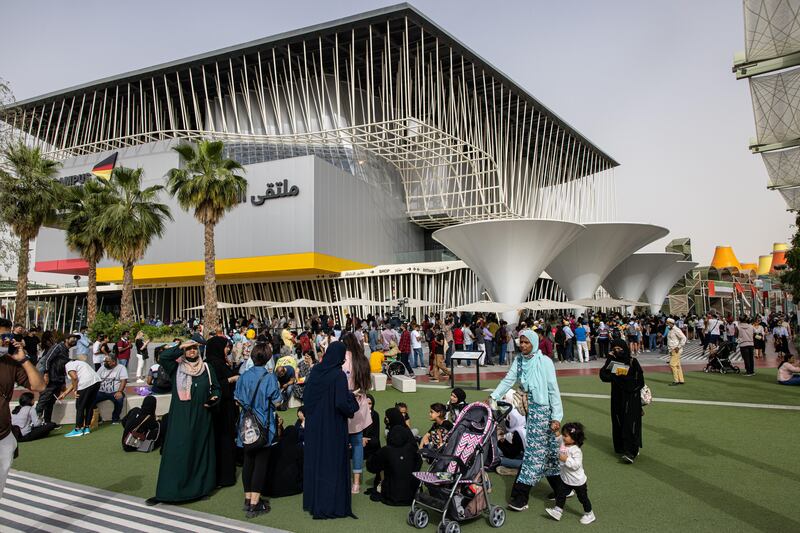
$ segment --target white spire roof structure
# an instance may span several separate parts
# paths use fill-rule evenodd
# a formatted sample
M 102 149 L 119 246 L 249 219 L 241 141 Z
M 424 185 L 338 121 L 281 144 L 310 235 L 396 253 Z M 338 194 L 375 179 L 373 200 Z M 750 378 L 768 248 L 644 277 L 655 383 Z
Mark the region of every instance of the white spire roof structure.
M 466 223 L 437 230 L 433 234 L 433 238 L 448 248 L 475 271 L 493 299 L 512 305 L 525 302 L 528 294 L 546 266 L 586 228 L 582 225 L 563 221 L 540 219 L 505 219 Z M 511 323 L 517 320 L 509 312 L 504 318 Z
M 607 275 L 602 285 L 609 293 L 618 298 L 629 300 L 638 300 L 650 284 L 654 276 L 662 269 L 680 260 L 683 256 L 678 253 L 636 253 L 625 259 Z
M 663 302 L 670 290 L 678 280 L 688 272 L 698 265 L 698 262 L 680 261 L 664 266 L 659 272 L 657 272 L 654 276 L 645 292 L 648 301 L 650 305 L 651 313 L 655 314 L 659 312 Z
M 669 234 L 667 229 L 656 225 L 637 223 L 585 223 L 586 230 L 567 246 L 544 270 L 555 280 L 570 300 L 592 298 L 595 292 L 609 273 L 623 260 L 642 247 Z M 636 300 L 638 296 L 629 299 Z

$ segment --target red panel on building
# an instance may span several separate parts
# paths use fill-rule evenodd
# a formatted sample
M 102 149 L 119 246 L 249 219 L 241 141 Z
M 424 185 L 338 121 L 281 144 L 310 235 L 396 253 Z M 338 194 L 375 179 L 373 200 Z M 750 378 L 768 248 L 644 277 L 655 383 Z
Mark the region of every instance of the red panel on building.
M 88 275 L 88 263 L 82 259 L 78 258 L 76 259 L 66 259 L 51 261 L 37 261 L 35 264 L 34 270 L 38 272 L 43 272 L 61 274 L 67 274 Z

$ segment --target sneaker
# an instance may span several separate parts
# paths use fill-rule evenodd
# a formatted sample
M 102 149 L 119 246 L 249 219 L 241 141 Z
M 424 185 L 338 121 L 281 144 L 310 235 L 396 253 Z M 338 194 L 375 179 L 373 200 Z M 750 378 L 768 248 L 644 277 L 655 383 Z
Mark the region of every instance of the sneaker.
M 553 501 L 555 501 L 556 497 L 556 493 L 552 492 L 548 495 L 547 499 Z M 567 498 L 575 496 L 575 492 L 576 491 L 572 490 L 567 494 Z
M 630 464 L 633 464 L 635 460 L 636 459 L 626 454 L 622 456 L 622 460 Z
M 523 505 L 519 505 L 514 503 L 508 503 L 508 508 L 514 511 L 520 512 L 528 509 L 529 507 L 527 503 Z
M 120 420 L 114 420 L 110 423 L 113 425 L 119 425 L 121 423 Z
M 496 469 L 496 473 L 502 476 L 514 476 L 518 475 L 519 471 L 518 469 L 510 468 L 503 466 L 498 466 Z
M 60 424 L 56 424 L 53 429 L 52 431 L 56 431 L 62 429 L 63 426 Z
M 562 516 L 562 509 L 558 507 L 554 507 L 552 508 L 546 508 L 545 510 L 549 516 L 550 515 L 555 521 L 560 521 L 560 520 Z
M 580 523 L 585 525 L 593 522 L 597 519 L 596 518 L 593 512 L 593 511 L 588 512 L 590 513 L 585 513 L 580 519 Z
M 84 433 L 82 429 L 74 429 L 67 434 L 63 435 L 68 438 L 77 437 L 82 437 Z
M 263 500 L 255 505 L 251 505 L 246 513 L 246 518 L 251 519 L 270 512 L 270 507 L 266 505 Z
M 677 386 L 681 384 L 682 383 L 677 382 L 673 382 L 668 385 L 670 386 Z
M 82 429 L 83 435 L 87 435 L 91 433 L 89 426 Z

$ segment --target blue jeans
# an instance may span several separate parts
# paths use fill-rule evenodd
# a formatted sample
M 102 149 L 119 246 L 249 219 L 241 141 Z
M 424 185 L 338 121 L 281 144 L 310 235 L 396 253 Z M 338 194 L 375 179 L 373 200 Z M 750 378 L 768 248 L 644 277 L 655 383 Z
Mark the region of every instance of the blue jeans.
M 508 345 L 507 343 L 503 343 L 500 345 L 499 364 L 504 366 L 505 362 L 506 354 Z
M 424 363 L 423 348 L 413 348 L 411 363 L 412 367 L 424 367 Z
M 445 355 L 445 363 L 448 368 L 449 368 L 451 362 L 451 358 L 455 351 L 455 347 L 453 342 L 449 342 L 451 343 L 448 343 L 448 348 Z
M 352 451 L 353 473 L 361 473 L 363 469 L 364 452 L 363 443 L 363 432 L 354 433 L 349 435 L 349 441 Z
M 574 359 L 574 342 L 572 339 L 568 339 L 566 343 L 565 348 L 565 359 L 569 361 L 573 361 Z
M 125 397 L 124 393 L 118 401 L 115 397 L 114 393 L 110 393 L 99 391 L 97 394 L 94 405 L 96 407 L 100 403 L 107 400 L 114 402 L 114 407 L 112 415 L 112 422 L 119 422 L 121 413 L 125 401 Z
M 118 364 L 120 364 L 122 366 L 127 368 L 128 367 L 129 359 L 118 359 Z
M 486 353 L 485 364 L 491 364 L 494 360 L 494 341 L 485 339 L 484 342 Z
M 785 385 L 796 385 L 800 386 L 800 375 L 795 375 L 786 381 L 779 381 L 778 384 Z
M 464 347 L 464 351 L 473 351 L 477 349 L 475 345 L 473 344 L 465 344 Z M 471 366 L 471 361 L 466 361 L 466 366 Z
M 657 346 L 657 334 L 653 333 L 652 333 L 650 334 L 649 335 L 649 340 L 648 349 L 651 350 L 655 350 Z

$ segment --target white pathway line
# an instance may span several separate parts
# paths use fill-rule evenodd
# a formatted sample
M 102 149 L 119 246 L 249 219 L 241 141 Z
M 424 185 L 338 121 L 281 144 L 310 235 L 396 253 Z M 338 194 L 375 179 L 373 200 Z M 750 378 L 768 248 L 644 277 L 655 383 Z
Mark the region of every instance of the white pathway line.
M 787 410 L 793 410 L 800 411 L 800 406 L 794 405 L 767 404 L 753 403 L 727 402 L 699 400 L 664 398 L 653 398 L 654 402 L 686 404 L 731 407 L 742 407 L 764 409 Z M 571 397 L 605 399 L 610 399 L 610 395 L 581 393 L 566 393 L 562 392 L 560 396 Z

